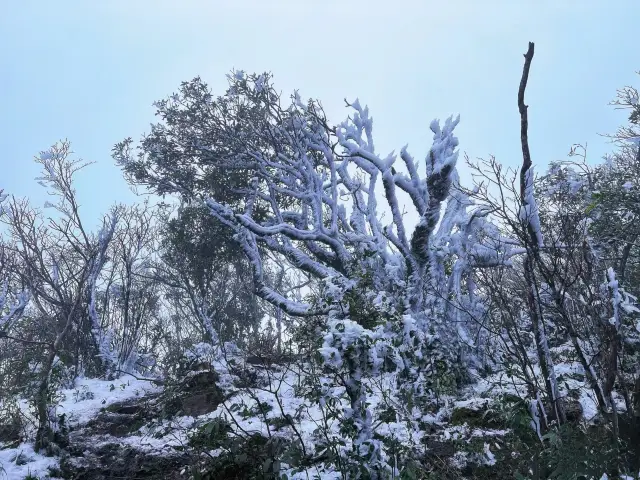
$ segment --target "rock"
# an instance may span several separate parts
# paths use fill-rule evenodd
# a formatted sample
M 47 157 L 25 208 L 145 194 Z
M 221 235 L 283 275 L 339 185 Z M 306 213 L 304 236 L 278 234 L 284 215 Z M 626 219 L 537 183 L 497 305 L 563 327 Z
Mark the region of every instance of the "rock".
M 572 422 L 576 422 L 580 421 L 583 417 L 583 410 L 582 406 L 578 400 L 568 399 L 565 405 L 565 412 L 567 421 Z
M 568 422 L 576 422 L 580 421 L 583 417 L 583 410 L 582 406 L 578 400 L 571 398 L 565 398 L 564 405 L 566 418 Z M 545 410 L 548 419 L 554 419 L 555 415 L 550 407 L 546 405 Z
M 60 464 L 65 478 L 77 480 L 102 480 L 119 478 L 126 479 L 172 480 L 186 478 L 179 473 L 191 464 L 191 459 L 186 455 L 178 451 L 151 452 L 124 442 L 119 444 L 120 440 L 135 434 L 146 422 L 155 418 L 158 412 L 157 406 L 152 402 L 141 402 L 138 398 L 131 401 L 113 404 L 103 410 L 91 421 L 69 433 L 68 455 Z
M 141 415 L 133 415 L 117 414 L 106 412 L 102 412 L 94 419 L 88 422 L 84 428 L 85 435 L 90 432 L 94 435 L 110 435 L 116 437 L 123 437 L 132 434 L 141 428 L 145 423 L 145 418 Z
M 182 400 L 181 410 L 185 416 L 197 416 L 212 412 L 217 409 L 218 405 L 222 401 L 222 397 L 220 393 L 215 391 L 209 391 L 188 396 Z
M 182 385 L 183 390 L 189 392 L 199 391 L 205 389 L 217 388 L 217 382 L 219 378 L 215 371 L 200 371 L 187 377 L 186 381 Z
M 129 446 L 114 444 L 108 444 L 92 450 L 84 451 L 81 456 L 67 458 L 60 466 L 66 477 L 76 480 L 103 480 L 119 478 L 127 479 L 169 480 L 186 478 L 179 473 L 191 463 L 187 455 L 152 455 Z
M 0 444 L 10 442 L 12 443 L 20 440 L 21 436 L 21 432 L 22 426 L 18 420 L 6 423 L 0 424 Z
M 225 399 L 222 390 L 217 386 L 218 376 L 214 371 L 200 371 L 190 376 L 177 387 L 172 394 L 165 399 L 163 406 L 165 413 L 171 416 L 179 413 L 183 415 L 192 416 L 197 416 L 212 412 L 217 409 L 218 405 Z
M 117 414 L 126 415 L 137 415 L 141 413 L 144 409 L 144 405 L 138 404 L 114 404 L 107 408 L 107 411 Z
M 455 445 L 451 442 L 445 442 L 437 440 L 428 439 L 426 443 L 427 449 L 426 454 L 427 456 L 444 457 L 452 457 L 455 453 Z

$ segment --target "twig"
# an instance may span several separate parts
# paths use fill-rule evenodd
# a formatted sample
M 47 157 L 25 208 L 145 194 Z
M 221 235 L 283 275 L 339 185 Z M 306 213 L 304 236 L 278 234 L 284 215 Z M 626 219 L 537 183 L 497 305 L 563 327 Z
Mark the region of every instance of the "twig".
M 163 386 L 165 385 L 165 381 L 158 379 L 153 379 L 149 378 L 139 377 L 129 372 L 124 371 L 116 368 L 115 372 L 120 373 L 126 374 L 131 376 L 137 380 L 143 381 L 147 381 L 155 384 L 159 386 Z
M 30 340 L 23 339 L 15 337 L 14 337 L 3 332 L 0 332 L 0 339 L 6 338 L 7 339 L 23 343 L 39 345 L 44 345 L 50 347 L 52 346 L 51 342 L 45 342 Z

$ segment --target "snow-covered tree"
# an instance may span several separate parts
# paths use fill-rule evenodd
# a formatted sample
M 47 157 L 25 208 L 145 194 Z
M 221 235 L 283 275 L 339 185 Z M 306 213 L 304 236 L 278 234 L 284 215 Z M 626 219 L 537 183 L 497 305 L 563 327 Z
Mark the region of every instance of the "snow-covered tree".
M 47 215 L 42 211 L 31 206 L 28 201 L 14 198 L 5 201 L 0 219 L 6 228 L 3 246 L 13 257 L 12 275 L 22 284 L 31 299 L 29 316 L 39 322 L 41 330 L 34 339 L 19 339 L 15 341 L 35 343 L 41 347 L 37 383 L 34 395 L 34 404 L 37 411 L 39 426 L 36 444 L 37 449 L 47 447 L 52 438 L 50 422 L 51 380 L 52 369 L 62 351 L 76 352 L 74 358 L 68 358 L 67 367 L 107 370 L 112 366 L 110 342 L 106 341 L 95 309 L 96 283 L 106 260 L 106 253 L 116 222 L 115 217 L 106 217 L 99 234 L 93 234 L 85 228 L 80 215 L 78 202 L 73 184 L 74 175 L 87 164 L 71 158 L 70 144 L 60 142 L 35 158 L 42 168 L 42 175 L 37 179 L 47 190 L 53 202 L 46 202 L 45 209 L 55 210 L 54 215 Z M 8 316 L 9 320 L 25 307 L 26 293 L 21 304 Z
M 229 76 L 230 87 L 224 96 L 215 100 L 199 80 L 183 85 L 182 91 L 157 105 L 164 123 L 155 126 L 143 141 L 137 156 L 132 155 L 130 139 L 116 146 L 114 155 L 131 179 L 150 186 L 156 193 L 176 192 L 192 201 L 203 201 L 216 219 L 229 228 L 252 266 L 255 294 L 292 316 L 307 317 L 322 315 L 326 318 L 324 339 L 320 350 L 326 367 L 343 382 L 350 405 L 344 416 L 353 422 L 354 449 L 366 458 L 366 464 L 375 469 L 386 463 L 372 432 L 364 379 L 392 365 L 402 376 L 412 378 L 413 396 L 427 396 L 440 386 L 445 376 L 464 375 L 468 362 L 459 362 L 471 342 L 469 321 L 460 307 L 474 304 L 473 271 L 502 265 L 516 252 L 487 219 L 487 211 L 474 208 L 468 196 L 459 189 L 456 169 L 458 140 L 453 133 L 459 119 L 432 122 L 433 144 L 424 161 L 416 161 L 404 147 L 396 154 L 381 155 L 375 150 L 370 112 L 356 100 L 348 105 L 352 116 L 337 126 L 330 125 L 319 101 L 303 101 L 296 92 L 287 106 L 276 92 L 267 74 L 249 76 L 239 71 Z M 321 284 L 321 296 L 313 301 L 296 301 L 272 286 L 265 276 L 266 250 Z M 243 181 L 228 187 L 231 197 L 206 188 L 208 179 L 220 173 L 228 176 L 238 172 Z M 207 117 L 206 131 L 198 119 Z

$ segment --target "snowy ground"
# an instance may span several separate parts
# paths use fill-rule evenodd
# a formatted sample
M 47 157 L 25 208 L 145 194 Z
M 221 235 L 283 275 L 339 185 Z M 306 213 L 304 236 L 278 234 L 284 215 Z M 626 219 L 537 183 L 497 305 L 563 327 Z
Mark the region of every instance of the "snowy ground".
M 16 448 L 0 450 L 0 478 L 12 480 L 20 480 L 24 478 L 29 474 L 43 478 L 49 473 L 49 468 L 57 466 L 58 462 L 56 458 L 49 457 L 45 457 L 34 452 L 32 444 L 24 443 Z
M 316 452 L 318 443 L 317 432 L 325 420 L 325 405 L 313 405 L 297 394 L 297 388 L 304 379 L 301 373 L 275 367 L 267 372 L 259 371 L 267 387 L 241 390 L 211 412 L 197 417 L 185 416 L 143 427 L 132 435 L 117 438 L 106 434 L 90 438 L 94 447 L 109 444 L 129 445 L 147 454 L 166 456 L 175 453 L 175 447 L 187 445 L 190 433 L 215 418 L 225 419 L 237 432 L 292 438 L 298 434 L 308 452 Z M 402 411 L 402 417 L 411 420 L 403 422 L 376 422 L 376 434 L 395 439 L 404 444 L 420 445 L 425 433 L 419 423 L 437 425 L 437 438 L 443 441 L 481 439 L 485 442 L 479 461 L 491 465 L 496 462 L 493 453 L 507 431 L 472 428 L 467 425 L 448 425 L 446 420 L 456 408 L 483 410 L 490 402 L 491 386 L 504 385 L 499 391 L 516 393 L 520 387 L 514 378 L 488 378 L 479 382 L 468 392 L 469 398 L 465 400 L 447 398 L 439 411 L 426 415 L 418 411 L 408 412 L 403 405 L 385 404 L 397 411 Z M 60 391 L 56 415 L 65 414 L 69 425 L 78 428 L 96 417 L 102 409 L 110 405 L 160 392 L 161 388 L 149 382 L 126 376 L 113 381 L 79 379 L 74 389 Z M 0 450 L 0 479 L 21 480 L 30 474 L 43 480 L 49 478 L 49 468 L 57 466 L 57 459 L 36 454 L 31 443 L 23 443 L 17 447 Z M 595 414 L 595 403 L 585 394 L 584 382 L 580 380 L 581 366 L 570 363 L 557 364 L 557 375 L 564 377 L 563 388 L 580 392 L 579 400 L 587 421 Z M 371 381 L 369 410 L 374 411 L 390 399 L 385 395 L 396 381 L 392 376 L 383 376 Z M 320 464 L 305 472 L 296 472 L 283 463 L 283 472 L 291 479 L 305 479 L 316 476 L 323 479 L 342 478 L 331 467 Z M 221 362 L 212 362 L 220 377 L 219 386 L 228 392 L 232 388 L 233 376 Z M 336 398 L 342 397 L 341 387 L 332 386 L 329 378 L 325 379 L 327 393 Z M 328 432 L 339 438 L 339 425 L 337 420 L 330 420 Z M 285 422 L 273 422 L 290 416 L 294 419 L 296 431 Z M 259 404 L 268 405 L 268 413 L 255 414 Z M 21 407 L 25 415 L 33 417 L 26 402 Z M 452 460 L 467 461 L 459 451 Z M 209 452 L 210 457 L 224 453 L 220 449 Z
M 108 381 L 92 379 L 77 379 L 75 389 L 63 390 L 59 392 L 60 400 L 56 411 L 56 415 L 66 414 L 68 425 L 73 426 L 83 425 L 96 416 L 100 410 L 114 403 L 158 392 L 159 388 L 149 382 L 135 379 L 129 376 L 124 376 L 112 381 Z M 57 466 L 58 462 L 56 458 L 46 457 L 34 452 L 32 443 L 25 442 L 14 448 L 0 449 L 0 479 L 19 480 L 30 474 L 41 479 L 49 478 L 49 468 Z M 21 402 L 20 407 L 27 418 L 33 419 L 33 413 L 26 402 Z

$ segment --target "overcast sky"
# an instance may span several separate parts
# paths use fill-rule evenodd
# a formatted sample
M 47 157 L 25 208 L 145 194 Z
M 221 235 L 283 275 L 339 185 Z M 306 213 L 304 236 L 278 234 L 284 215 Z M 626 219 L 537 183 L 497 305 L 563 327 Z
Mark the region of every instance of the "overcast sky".
M 32 157 L 60 139 L 68 138 L 78 156 L 96 162 L 79 177 L 78 192 L 88 222 L 93 223 L 114 201 L 131 201 L 133 197 L 109 155 L 113 144 L 128 136 L 138 139 L 154 120 L 152 102 L 173 93 L 181 81 L 200 75 L 217 94 L 225 91 L 225 74 L 233 68 L 253 72 L 272 71 L 276 86 L 286 94 L 297 88 L 303 96 L 321 98 L 333 122 L 341 121 L 346 114 L 342 99 L 359 97 L 372 111 L 377 149 L 385 154 L 408 143 L 413 156 L 423 157 L 430 143 L 429 121 L 459 113 L 462 121 L 458 129 L 461 150 L 473 157 L 495 156 L 504 163 L 516 165 L 520 160 L 517 90 L 528 40 L 537 43 L 526 99 L 530 107 L 530 146 L 539 171 L 551 160 L 564 158 L 572 143 L 589 143 L 589 156 L 598 158 L 612 148 L 597 134 L 612 133 L 626 116 L 607 105 L 622 85 L 639 85 L 640 51 L 637 47 L 639 1 L 551 0 L 382 1 L 378 0 L 217 1 L 159 0 L 50 1 L 0 0 L 0 187 L 13 194 L 31 196 L 40 206 L 46 197 L 33 178 L 39 174 Z

